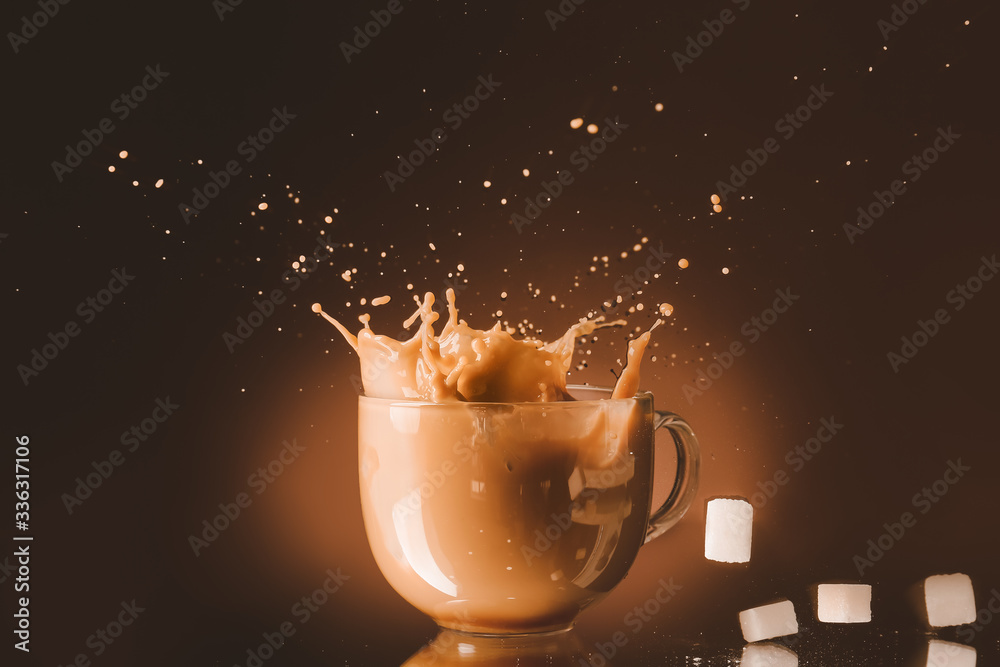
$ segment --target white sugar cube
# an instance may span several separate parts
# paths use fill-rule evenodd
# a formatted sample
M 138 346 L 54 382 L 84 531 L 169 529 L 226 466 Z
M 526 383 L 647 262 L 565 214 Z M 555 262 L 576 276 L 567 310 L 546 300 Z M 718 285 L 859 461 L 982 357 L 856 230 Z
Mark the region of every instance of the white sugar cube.
M 753 508 L 751 504 L 743 500 L 719 498 L 708 501 L 706 522 L 705 557 L 713 561 L 732 563 L 744 563 L 750 561 L 752 530 Z
M 744 647 L 740 667 L 797 667 L 798 663 L 797 654 L 789 649 L 779 645 L 766 644 L 749 644 Z
M 793 604 L 787 599 L 779 602 L 746 610 L 740 612 L 739 617 L 742 632 L 746 642 L 754 642 L 797 633 L 798 627 Z
M 957 573 L 945 575 L 936 575 L 927 578 L 924 583 L 925 602 L 929 624 L 933 627 L 953 626 L 971 623 L 976 620 L 977 612 L 971 579 L 968 575 Z
M 929 643 L 926 667 L 976 667 L 977 653 L 974 648 L 959 644 L 932 639 Z
M 818 589 L 818 600 L 817 617 L 819 621 L 827 623 L 866 623 L 872 621 L 871 606 L 872 589 L 870 585 L 862 584 L 819 584 Z

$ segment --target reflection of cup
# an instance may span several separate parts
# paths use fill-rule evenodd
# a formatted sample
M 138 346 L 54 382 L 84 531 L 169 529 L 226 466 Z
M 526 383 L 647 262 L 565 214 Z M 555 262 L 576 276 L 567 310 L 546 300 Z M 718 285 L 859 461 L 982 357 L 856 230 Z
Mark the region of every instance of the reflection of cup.
M 689 507 L 695 490 L 699 461 L 698 444 L 688 424 L 675 414 L 653 411 L 653 395 L 643 392 L 630 399 L 610 399 L 610 390 L 578 386 L 569 389 L 580 400 L 550 403 L 435 403 L 363 397 L 359 398 L 359 452 L 362 507 L 369 542 L 382 573 L 398 593 L 445 628 L 481 634 L 512 634 L 567 629 L 581 609 L 604 597 L 624 577 L 641 546 L 674 525 Z M 678 455 L 678 475 L 665 504 L 650 515 L 653 469 L 654 431 L 664 425 L 671 433 Z
M 437 667 L 471 666 L 480 667 L 508 667 L 515 664 L 519 667 L 574 667 L 591 664 L 588 656 L 579 638 L 573 630 L 551 633 L 527 635 L 481 636 L 442 630 L 425 646 L 405 662 L 403 667 L 421 667 L 433 665 Z M 601 664 L 607 667 L 613 664 L 605 660 Z

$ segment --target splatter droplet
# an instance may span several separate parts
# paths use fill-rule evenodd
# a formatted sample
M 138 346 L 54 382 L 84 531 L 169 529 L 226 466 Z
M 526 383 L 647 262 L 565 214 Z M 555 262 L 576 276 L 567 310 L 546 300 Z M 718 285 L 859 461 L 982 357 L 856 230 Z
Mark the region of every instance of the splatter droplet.
M 570 127 L 573 129 L 577 129 L 581 127 L 584 122 L 582 118 L 576 118 L 570 121 Z
M 682 269 L 686 269 L 689 265 L 689 261 L 686 258 L 682 258 L 678 260 L 678 267 Z

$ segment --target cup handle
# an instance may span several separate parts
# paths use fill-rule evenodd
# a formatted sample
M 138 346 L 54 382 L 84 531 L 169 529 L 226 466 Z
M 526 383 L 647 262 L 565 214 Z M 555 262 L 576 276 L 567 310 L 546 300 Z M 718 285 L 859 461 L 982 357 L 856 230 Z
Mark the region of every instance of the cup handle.
M 693 431 L 688 423 L 682 418 L 674 413 L 662 411 L 655 411 L 654 432 L 665 426 L 672 437 L 677 453 L 677 475 L 671 491 L 663 504 L 650 515 L 644 543 L 648 543 L 665 532 L 679 521 L 689 508 L 694 498 L 698 482 L 700 462 L 700 447 Z

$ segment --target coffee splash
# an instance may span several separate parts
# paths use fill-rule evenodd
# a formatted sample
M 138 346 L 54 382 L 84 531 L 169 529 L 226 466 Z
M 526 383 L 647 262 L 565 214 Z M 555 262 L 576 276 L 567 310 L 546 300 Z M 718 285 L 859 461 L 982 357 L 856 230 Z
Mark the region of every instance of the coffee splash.
M 576 339 L 600 328 L 625 325 L 624 319 L 607 322 L 603 316 L 583 320 L 572 326 L 558 339 L 548 343 L 530 339 L 517 340 L 497 322 L 490 330 L 474 329 L 458 317 L 454 291 L 449 288 L 446 293 L 448 317 L 440 333 L 435 335 L 434 326 L 441 316 L 433 310 L 435 296 L 428 291 L 422 301 L 415 296 L 418 308 L 404 324 L 407 329 L 419 318 L 420 326 L 410 339 L 402 341 L 376 333 L 370 327 L 370 314 L 358 317 L 364 326 L 355 337 L 346 327 L 323 311 L 319 303 L 313 304 L 312 310 L 334 325 L 359 355 L 365 394 L 370 397 L 447 402 L 545 402 L 575 400 L 567 391 L 566 378 L 570 369 Z M 626 364 L 614 387 L 612 398 L 629 398 L 638 391 L 640 362 L 652 331 L 663 321 L 658 319 L 650 329 L 629 343 Z M 388 301 L 388 297 L 380 297 L 371 303 L 378 306 Z

